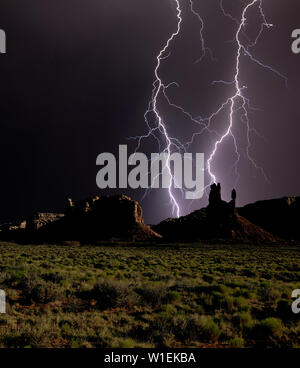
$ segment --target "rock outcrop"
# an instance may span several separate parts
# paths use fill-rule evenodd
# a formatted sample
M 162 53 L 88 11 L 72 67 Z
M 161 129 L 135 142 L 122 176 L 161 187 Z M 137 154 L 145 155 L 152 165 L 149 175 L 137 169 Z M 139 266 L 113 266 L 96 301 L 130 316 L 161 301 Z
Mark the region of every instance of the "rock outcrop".
M 283 197 L 285 198 L 260 201 L 250 204 L 238 209 L 238 213 L 245 218 L 273 234 L 285 239 L 292 240 L 300 240 L 300 229 L 299 225 L 300 211 L 300 197 Z
M 241 242 L 260 243 L 273 243 L 280 240 L 238 214 L 235 207 L 236 199 L 236 191 L 232 190 L 232 200 L 228 202 L 223 201 L 221 197 L 221 184 L 212 184 L 209 198 L 209 203 L 207 207 L 196 211 L 186 216 L 176 219 L 167 219 L 152 229 L 161 234 L 165 240 L 169 241 L 184 242 L 190 242 L 202 240 L 225 240 Z
M 256 243 L 277 243 L 281 238 L 290 239 L 300 239 L 300 230 L 298 223 L 300 212 L 300 197 L 289 197 L 267 201 L 261 201 L 236 209 L 236 190 L 232 191 L 231 201 L 227 202 L 222 199 L 221 184 L 212 184 L 210 192 L 208 206 L 178 219 L 168 219 L 151 228 L 144 223 L 142 209 L 139 203 L 126 196 L 122 195 L 111 197 L 95 197 L 75 202 L 69 198 L 64 214 L 44 213 L 38 213 L 25 221 L 0 225 L 0 237 L 4 240 L 13 240 L 22 242 L 73 241 L 91 242 L 104 241 L 156 241 L 161 239 L 165 242 L 192 242 L 205 240 Z
M 19 230 L 23 230 L 26 229 L 27 223 L 27 221 L 25 220 L 23 221 L 18 221 L 14 222 L 6 223 L 0 225 L 0 233 L 3 232 L 7 232 Z
M 139 203 L 124 195 L 110 197 L 96 197 L 76 202 L 68 198 L 68 204 L 65 212 L 65 216 L 57 221 L 48 224 L 39 230 L 38 234 L 44 238 L 67 240 L 94 241 L 109 240 L 132 241 L 146 241 L 160 238 L 161 237 L 143 222 L 142 209 Z
M 30 231 L 34 231 L 38 230 L 43 227 L 60 219 L 64 217 L 64 214 L 48 213 L 36 213 L 31 217 L 27 220 L 25 221 L 26 225 L 26 230 Z

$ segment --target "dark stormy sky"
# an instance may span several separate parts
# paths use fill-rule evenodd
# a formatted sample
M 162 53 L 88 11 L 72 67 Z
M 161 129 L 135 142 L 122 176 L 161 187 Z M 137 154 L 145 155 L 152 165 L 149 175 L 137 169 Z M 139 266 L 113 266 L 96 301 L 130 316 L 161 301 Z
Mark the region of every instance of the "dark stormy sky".
M 0 202 L 0 221 L 23 218 L 37 211 L 62 211 L 67 197 L 78 199 L 101 193 L 96 186 L 96 156 L 102 152 L 118 152 L 118 144 L 129 144 L 132 150 L 135 143 L 126 138 L 146 132 L 143 115 L 149 101 L 157 53 L 176 26 L 176 13 L 172 0 L 2 0 L 0 7 L 0 27 L 7 33 L 7 55 L 0 55 L 0 161 L 1 167 Z M 288 89 L 283 80 L 242 58 L 241 80 L 248 87 L 246 94 L 260 111 L 250 113 L 251 123 L 265 139 L 252 135 L 253 143 L 251 152 L 258 164 L 264 167 L 271 184 L 267 183 L 243 158 L 239 166 L 241 179 L 237 188 L 239 205 L 257 200 L 290 195 L 300 195 L 299 152 L 300 115 L 299 108 L 300 76 L 300 56 L 291 53 L 291 32 L 300 27 L 299 0 L 264 0 L 265 15 L 274 28 L 264 33 L 253 52 L 257 58 L 277 69 L 289 78 Z M 173 102 L 181 105 L 195 116 L 208 116 L 232 94 L 232 86 L 211 86 L 211 80 L 233 80 L 236 45 L 231 42 L 238 26 L 221 14 L 219 0 L 194 0 L 195 6 L 205 21 L 205 39 L 218 61 L 212 62 L 208 56 L 202 63 L 193 64 L 200 57 L 199 22 L 189 13 L 188 0 L 182 0 L 183 20 L 181 37 L 171 44 L 171 56 L 163 62 L 160 74 L 165 82 L 178 81 L 180 88 L 170 88 L 169 95 Z M 231 168 L 233 161 L 232 142 L 227 140 L 217 156 L 213 168 L 222 183 L 224 198 L 228 199 L 235 180 Z M 157 222 L 171 215 L 166 190 L 155 190 L 142 204 L 146 221 L 150 223 Z M 184 116 L 163 104 L 162 99 L 159 106 L 171 134 L 186 141 L 193 130 L 191 124 Z M 197 140 L 192 148 L 193 152 L 204 152 L 208 158 L 213 143 L 207 135 Z M 243 0 L 223 0 L 225 8 L 240 19 Z M 247 32 L 252 39 L 259 28 L 257 12 L 250 12 L 248 20 Z M 243 125 L 236 116 L 234 131 L 243 152 L 245 145 Z M 186 201 L 180 201 L 184 213 L 207 204 L 205 198 L 191 205 Z M 222 132 L 228 122 L 226 115 L 221 115 L 214 125 Z M 157 152 L 156 146 L 150 140 L 140 148 L 146 152 Z M 123 191 L 138 201 L 141 197 L 141 191 Z M 104 194 L 115 194 L 121 191 L 109 191 Z

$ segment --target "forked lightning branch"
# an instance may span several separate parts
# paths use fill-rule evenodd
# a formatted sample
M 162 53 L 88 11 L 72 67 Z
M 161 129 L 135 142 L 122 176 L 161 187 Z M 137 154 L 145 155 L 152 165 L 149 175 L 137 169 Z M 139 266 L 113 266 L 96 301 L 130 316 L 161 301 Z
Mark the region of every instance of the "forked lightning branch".
M 233 35 L 233 52 L 235 56 L 235 61 L 232 66 L 232 71 L 228 76 L 228 80 L 220 80 L 212 81 L 213 84 L 219 84 L 232 85 L 234 89 L 232 93 L 225 97 L 223 103 L 214 109 L 210 116 L 203 118 L 195 118 L 179 104 L 173 103 L 169 97 L 167 91 L 170 86 L 178 86 L 176 82 L 165 84 L 160 65 L 167 60 L 175 45 L 175 41 L 181 36 L 186 14 L 183 10 L 183 1 L 177 0 L 171 0 L 176 11 L 176 25 L 157 56 L 152 93 L 148 108 L 144 116 L 147 130 L 145 135 L 134 137 L 138 142 L 138 149 L 140 148 L 144 139 L 155 139 L 158 144 L 158 149 L 168 155 L 166 162 L 166 169 L 170 176 L 168 192 L 170 202 L 174 213 L 178 218 L 182 212 L 172 188 L 176 186 L 176 178 L 169 164 L 171 155 L 175 152 L 181 152 L 189 149 L 192 143 L 205 132 L 216 134 L 218 138 L 213 138 L 213 143 L 204 166 L 204 169 L 208 176 L 209 180 L 208 186 L 219 181 L 220 174 L 216 173 L 215 165 L 217 156 L 222 150 L 228 138 L 233 142 L 234 154 L 232 161 L 235 177 L 235 188 L 240 180 L 239 167 L 242 157 L 246 155 L 246 160 L 257 170 L 268 183 L 269 181 L 263 168 L 257 163 L 252 155 L 252 135 L 260 134 L 251 126 L 249 110 L 253 110 L 250 99 L 246 94 L 247 85 L 241 79 L 241 72 L 245 67 L 246 62 L 251 63 L 281 78 L 287 86 L 287 78 L 271 66 L 254 57 L 252 50 L 257 44 L 264 30 L 273 28 L 273 24 L 269 23 L 263 10 L 263 0 L 251 0 L 239 2 L 242 8 L 240 17 L 234 18 L 226 9 L 227 4 L 224 4 L 224 0 L 220 0 L 220 11 L 236 25 L 236 29 Z M 199 124 L 199 131 L 193 134 L 188 142 L 182 141 L 181 137 L 174 137 L 170 135 L 167 117 L 163 118 L 159 108 L 159 100 L 162 96 L 168 105 L 184 115 L 190 118 L 191 122 Z M 205 22 L 197 8 L 196 0 L 190 0 L 186 2 L 189 6 L 191 14 L 196 17 L 200 24 L 201 55 L 198 62 L 202 61 L 207 55 L 213 59 L 211 49 L 207 47 L 204 37 Z M 248 25 L 253 23 L 250 14 L 255 8 L 258 15 L 257 19 L 260 25 L 258 32 L 252 39 L 247 33 Z M 242 123 L 246 128 L 246 147 L 239 147 L 239 143 L 234 133 L 235 126 Z M 224 126 L 217 132 L 212 128 L 212 124 L 218 116 L 226 111 L 228 115 L 224 122 Z M 237 120 L 235 116 L 237 112 L 241 113 Z

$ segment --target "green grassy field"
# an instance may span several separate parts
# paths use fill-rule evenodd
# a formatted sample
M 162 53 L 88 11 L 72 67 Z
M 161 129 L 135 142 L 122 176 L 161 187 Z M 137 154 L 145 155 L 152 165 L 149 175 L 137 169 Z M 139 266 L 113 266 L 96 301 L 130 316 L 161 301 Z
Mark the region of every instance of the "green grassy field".
M 50 245 L 30 246 L 0 243 L 0 286 L 7 294 L 7 313 L 0 316 L 0 347 L 7 347 L 251 347 L 255 346 L 276 347 L 300 347 L 300 316 L 291 312 L 291 294 L 293 289 L 300 289 L 300 246 L 200 245 L 152 246 L 109 245 L 103 246 Z

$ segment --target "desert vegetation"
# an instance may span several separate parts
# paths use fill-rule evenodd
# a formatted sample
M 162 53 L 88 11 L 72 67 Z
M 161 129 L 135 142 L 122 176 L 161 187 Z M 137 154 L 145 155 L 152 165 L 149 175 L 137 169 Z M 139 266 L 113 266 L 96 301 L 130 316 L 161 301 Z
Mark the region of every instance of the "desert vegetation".
M 0 316 L 0 347 L 73 347 L 257 347 L 300 347 L 300 316 L 291 312 L 291 291 L 300 288 L 300 248 L 295 245 L 269 246 L 200 244 L 178 245 L 153 245 L 107 244 L 96 246 L 81 246 L 77 244 L 51 245 L 18 245 L 10 243 L 0 243 L 0 287 L 7 293 L 7 313 Z

